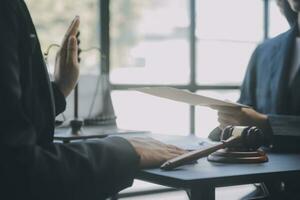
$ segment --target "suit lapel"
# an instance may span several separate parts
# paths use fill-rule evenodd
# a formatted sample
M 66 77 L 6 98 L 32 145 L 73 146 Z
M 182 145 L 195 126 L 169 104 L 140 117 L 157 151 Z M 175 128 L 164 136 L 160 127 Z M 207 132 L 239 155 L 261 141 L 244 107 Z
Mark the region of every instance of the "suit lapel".
M 295 39 L 297 35 L 298 31 L 297 26 L 293 26 L 284 36 L 280 41 L 274 53 L 271 71 L 271 85 L 272 89 L 275 93 L 274 97 L 275 99 L 276 113 L 282 114 L 286 114 L 288 111 L 288 85 L 289 75 L 292 57 L 292 53 L 294 48 Z

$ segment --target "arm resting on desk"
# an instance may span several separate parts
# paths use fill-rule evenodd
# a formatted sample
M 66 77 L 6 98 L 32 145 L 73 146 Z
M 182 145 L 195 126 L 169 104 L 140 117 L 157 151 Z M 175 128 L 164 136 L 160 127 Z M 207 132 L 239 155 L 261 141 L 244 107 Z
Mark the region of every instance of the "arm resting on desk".
M 0 199 L 50 199 L 79 200 L 86 199 L 91 200 L 102 199 L 122 189 L 131 185 L 139 163 L 139 158 L 130 144 L 122 138 L 110 138 L 99 140 L 67 144 L 53 144 L 50 139 L 52 133 L 47 124 L 54 123 L 48 119 L 47 103 L 34 99 L 38 96 L 31 81 L 37 79 L 31 79 L 30 73 L 26 66 L 26 60 L 20 58 L 28 53 L 28 49 L 19 50 L 20 44 L 29 36 L 24 33 L 24 24 L 19 21 L 23 18 L 17 8 L 24 1 L 12 0 L 2 0 L 0 8 L 0 103 L 0 187 Z M 45 138 L 42 145 L 38 142 L 41 138 Z M 32 109 L 23 105 L 33 105 Z
M 80 200 L 85 199 L 94 200 L 103 199 L 131 185 L 138 166 L 139 160 L 130 144 L 122 138 L 114 138 L 91 141 L 81 143 L 59 144 L 51 144 L 46 147 L 41 147 L 36 145 L 10 146 L 0 146 L 1 155 L 0 174 L 1 196 L 5 197 L 7 195 L 13 199 L 49 199 Z

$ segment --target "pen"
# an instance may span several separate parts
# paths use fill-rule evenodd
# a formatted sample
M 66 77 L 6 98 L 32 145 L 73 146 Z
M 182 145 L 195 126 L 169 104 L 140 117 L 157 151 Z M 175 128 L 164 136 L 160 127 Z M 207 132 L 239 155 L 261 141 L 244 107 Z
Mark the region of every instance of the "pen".
M 233 143 L 237 142 L 238 139 L 240 139 L 240 137 L 235 137 L 233 136 L 228 139 L 210 147 L 208 147 L 204 149 L 195 150 L 182 155 L 169 160 L 164 163 L 160 166 L 161 169 L 166 170 L 170 170 L 186 164 L 190 163 L 208 155 L 218 150 L 226 147 L 233 144 Z

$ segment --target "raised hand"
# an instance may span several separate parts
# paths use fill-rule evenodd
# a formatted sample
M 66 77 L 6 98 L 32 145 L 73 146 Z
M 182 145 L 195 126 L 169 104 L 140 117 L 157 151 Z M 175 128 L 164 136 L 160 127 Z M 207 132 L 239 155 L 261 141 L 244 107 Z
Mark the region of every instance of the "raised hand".
M 77 17 L 75 17 L 67 31 L 62 42 L 62 43 L 61 47 L 56 56 L 56 60 L 54 74 L 54 81 L 65 97 L 69 95 L 76 85 L 79 77 L 78 51 L 78 48 L 76 36 L 77 35 L 80 23 L 80 19 L 77 15 Z

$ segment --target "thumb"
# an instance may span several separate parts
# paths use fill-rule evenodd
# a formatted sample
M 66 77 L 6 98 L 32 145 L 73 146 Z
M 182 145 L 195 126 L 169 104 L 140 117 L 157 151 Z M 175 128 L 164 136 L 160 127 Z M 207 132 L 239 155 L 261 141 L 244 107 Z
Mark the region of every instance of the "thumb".
M 70 64 L 74 65 L 78 64 L 78 47 L 77 40 L 75 36 L 70 36 L 72 37 L 69 37 L 67 49 L 67 63 Z

